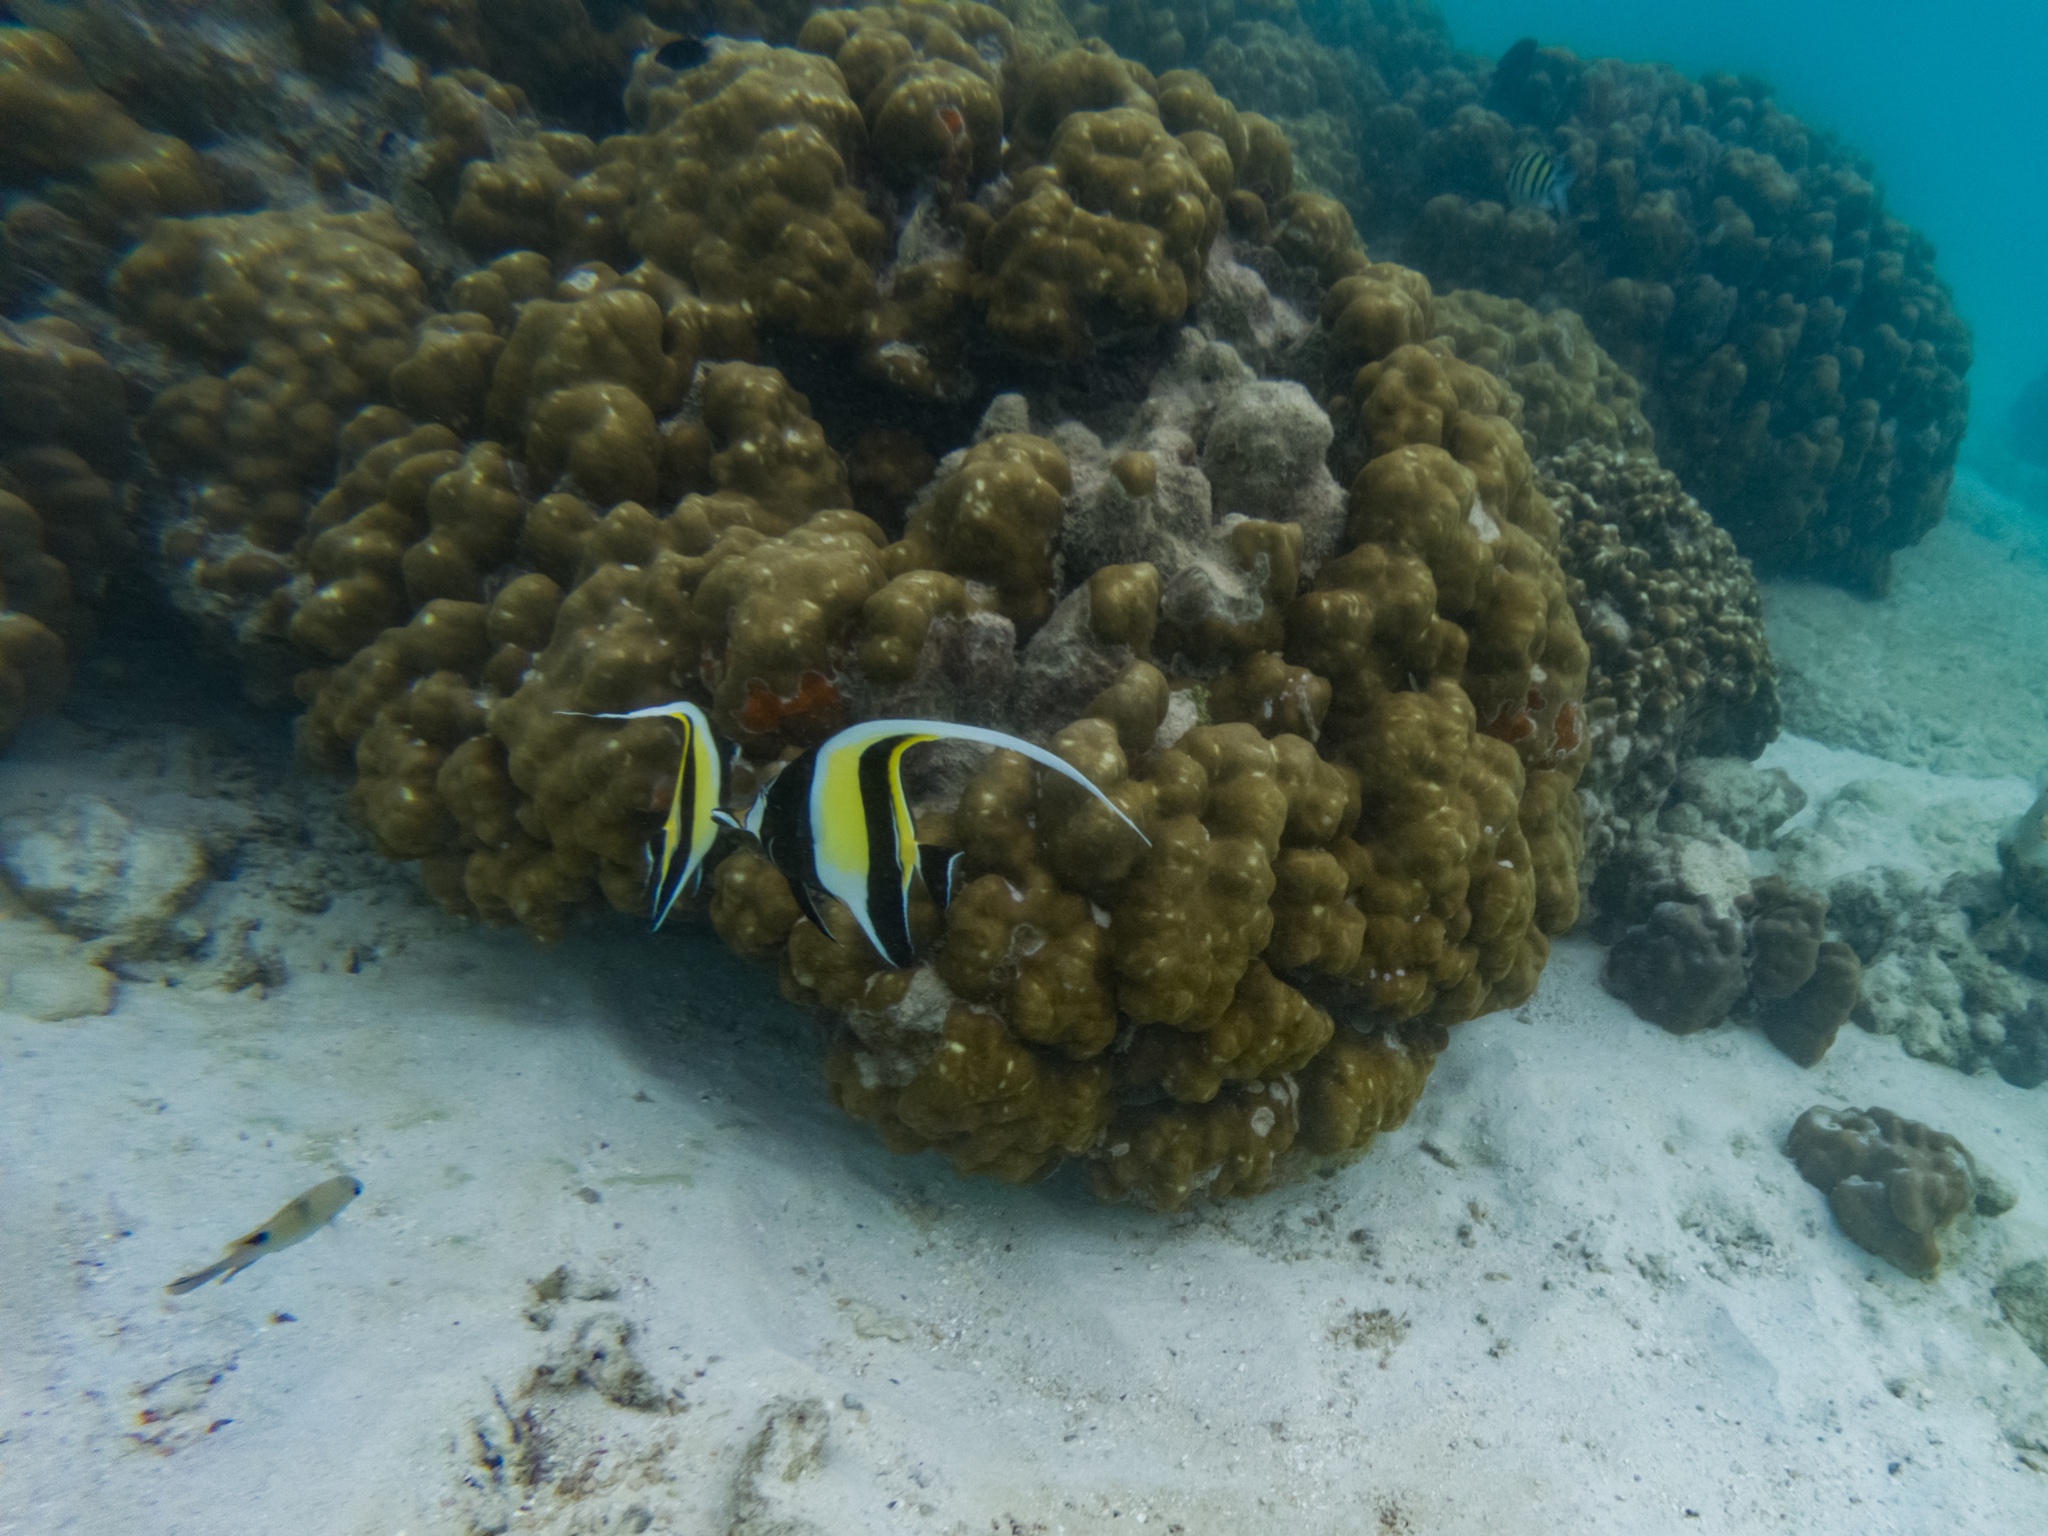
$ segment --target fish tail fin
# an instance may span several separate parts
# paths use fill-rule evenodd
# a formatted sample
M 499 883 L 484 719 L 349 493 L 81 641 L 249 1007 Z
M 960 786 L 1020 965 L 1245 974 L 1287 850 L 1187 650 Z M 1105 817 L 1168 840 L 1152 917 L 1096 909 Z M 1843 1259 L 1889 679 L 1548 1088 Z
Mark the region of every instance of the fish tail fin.
M 164 1288 L 167 1293 L 174 1296 L 188 1293 L 218 1276 L 232 1273 L 232 1259 L 225 1258 L 202 1270 L 175 1280 Z

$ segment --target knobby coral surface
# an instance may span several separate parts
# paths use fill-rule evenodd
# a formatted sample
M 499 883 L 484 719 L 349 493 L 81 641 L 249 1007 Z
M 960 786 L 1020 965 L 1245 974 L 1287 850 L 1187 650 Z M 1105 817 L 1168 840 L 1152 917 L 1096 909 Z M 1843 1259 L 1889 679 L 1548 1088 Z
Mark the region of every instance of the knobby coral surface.
M 354 774 L 353 804 L 384 854 L 416 861 L 446 906 L 553 938 L 596 900 L 636 911 L 680 745 L 666 722 L 603 723 L 573 715 L 692 698 L 740 748 L 740 794 L 848 720 L 902 712 L 994 724 L 1048 744 L 1105 791 L 1150 841 L 1018 756 L 931 750 L 910 769 L 920 837 L 966 854 L 951 908 L 914 896 L 918 964 L 891 970 L 830 903 L 820 928 L 744 838 L 722 844 L 694 913 L 831 1019 L 831 1093 L 901 1150 L 935 1148 L 964 1171 L 1025 1180 L 1079 1158 L 1101 1194 L 1160 1206 L 1265 1187 L 1294 1159 L 1353 1155 L 1412 1106 L 1452 1024 L 1525 998 L 1575 911 L 1588 656 L 1524 431 L 1636 430 L 1616 376 L 1569 360 L 1570 325 L 1496 314 L 1477 331 L 1484 367 L 1439 337 L 1427 281 L 1365 254 L 1342 205 L 1296 187 L 1287 137 L 1195 75 L 1024 32 L 987 6 L 906 1 L 763 22 L 675 68 L 578 5 L 520 7 L 570 72 L 594 60 L 622 90 L 617 115 L 561 116 L 543 79 L 503 80 L 506 20 L 481 7 L 290 7 L 307 66 L 346 81 L 379 28 L 443 69 L 422 84 L 406 219 L 340 184 L 301 206 L 160 220 L 120 264 L 106 297 L 178 382 L 156 393 L 140 435 L 171 489 L 158 563 L 179 601 L 240 648 L 254 679 L 297 689 L 306 755 Z M 1285 275 L 1309 316 L 1268 290 L 1257 272 Z
M 1591 760 L 1579 786 L 1587 820 L 1589 880 L 1607 854 L 1632 837 L 1632 825 L 1659 808 L 1687 760 L 1707 756 L 1755 758 L 1778 733 L 1779 702 L 1757 586 L 1748 561 L 1654 456 L 1581 442 L 1537 462 L 1538 482 L 1560 516 L 1574 608 L 1594 661 L 1586 703 Z
M 134 456 L 123 381 L 77 326 L 48 317 L 17 324 L 0 318 L 0 748 L 29 717 L 55 708 L 66 689 L 73 652 L 90 635 L 107 572 L 126 552 L 129 536 L 126 476 L 132 473 Z

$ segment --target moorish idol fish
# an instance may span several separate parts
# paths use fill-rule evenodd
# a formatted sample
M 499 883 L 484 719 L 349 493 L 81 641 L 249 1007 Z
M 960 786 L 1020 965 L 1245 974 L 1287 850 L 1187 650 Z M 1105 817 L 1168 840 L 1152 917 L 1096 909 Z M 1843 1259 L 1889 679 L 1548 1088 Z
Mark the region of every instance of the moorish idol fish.
M 684 700 L 623 712 L 558 712 L 588 718 L 622 720 L 668 717 L 682 726 L 683 740 L 673 795 L 663 827 L 658 860 L 650 860 L 651 928 L 658 931 L 684 889 L 693 889 L 701 880 L 705 859 L 723 827 L 736 825 L 722 809 L 730 759 L 703 708 Z
M 1576 180 L 1576 169 L 1570 163 L 1559 161 L 1541 149 L 1525 154 L 1509 171 L 1506 184 L 1511 206 L 1518 209 L 1533 207 L 1550 209 L 1559 219 L 1567 218 L 1569 211 L 1567 193 Z
M 916 963 L 909 927 L 909 897 L 914 869 L 942 908 L 951 901 L 962 855 L 954 850 L 916 843 L 914 825 L 901 781 L 903 754 L 917 745 L 952 740 L 1012 750 L 1080 784 L 1150 844 L 1140 828 L 1079 771 L 1044 748 L 997 731 L 946 722 L 883 718 L 844 729 L 789 763 L 750 806 L 744 824 L 788 882 L 803 914 L 829 937 L 835 937 L 818 910 L 818 896 L 834 897 L 846 906 L 862 932 L 890 965 L 901 970 Z
M 228 1245 L 222 1258 L 212 1265 L 176 1280 L 164 1288 L 172 1295 L 182 1295 L 218 1276 L 223 1283 L 264 1255 L 299 1242 L 324 1226 L 361 1192 L 362 1183 L 346 1173 L 318 1183 L 275 1212 L 268 1221 Z

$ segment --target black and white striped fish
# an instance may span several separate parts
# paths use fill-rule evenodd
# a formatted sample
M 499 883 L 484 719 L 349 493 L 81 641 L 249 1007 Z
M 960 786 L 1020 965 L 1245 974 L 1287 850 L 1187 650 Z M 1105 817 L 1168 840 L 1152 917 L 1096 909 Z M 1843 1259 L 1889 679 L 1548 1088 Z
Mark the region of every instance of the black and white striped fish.
M 1510 205 L 1514 208 L 1546 208 L 1561 220 L 1569 216 L 1568 193 L 1576 178 L 1576 168 L 1568 162 L 1559 160 L 1541 149 L 1531 151 L 1516 162 L 1507 175 L 1506 184 Z
M 819 930 L 836 939 L 819 912 L 819 897 L 832 897 L 844 904 L 877 952 L 894 968 L 908 968 L 917 960 L 908 922 L 912 873 L 921 874 L 931 895 L 943 908 L 952 898 L 962 856 L 952 849 L 916 843 L 914 823 L 901 781 L 902 758 L 913 746 L 950 739 L 1011 750 L 1082 785 L 1150 844 L 1140 829 L 1082 773 L 1044 748 L 1000 732 L 947 722 L 884 718 L 846 728 L 789 763 L 752 804 L 743 823 L 788 882 L 802 912 Z

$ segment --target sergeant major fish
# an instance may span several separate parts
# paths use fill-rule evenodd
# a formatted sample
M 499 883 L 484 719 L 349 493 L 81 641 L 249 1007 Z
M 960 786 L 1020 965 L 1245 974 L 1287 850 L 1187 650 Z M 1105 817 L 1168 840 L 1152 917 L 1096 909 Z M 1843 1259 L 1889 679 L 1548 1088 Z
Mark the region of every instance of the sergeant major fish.
M 743 823 L 787 880 L 803 914 L 829 937 L 837 938 L 818 912 L 818 895 L 842 901 L 877 952 L 895 969 L 916 963 L 908 916 L 913 871 L 919 873 L 940 906 L 950 905 L 962 855 L 955 850 L 916 843 L 913 820 L 900 778 L 904 753 L 920 744 L 955 740 L 1011 750 L 1076 782 L 1101 801 L 1150 846 L 1141 829 L 1079 771 L 1044 748 L 997 731 L 945 722 L 884 718 L 847 727 L 789 763 L 754 801 Z
M 669 718 L 681 725 L 683 739 L 674 790 L 662 830 L 658 859 L 650 864 L 650 930 L 659 931 L 681 893 L 701 883 L 705 859 L 722 829 L 736 824 L 722 809 L 730 758 L 702 707 L 684 700 L 622 712 L 557 712 L 587 718 L 617 720 Z
M 1506 185 L 1511 206 L 1515 208 L 1547 208 L 1561 220 L 1569 216 L 1568 193 L 1576 178 L 1576 169 L 1569 162 L 1558 160 L 1541 149 L 1531 151 L 1516 162 L 1507 174 Z
M 169 1294 L 182 1295 L 218 1276 L 223 1283 L 267 1253 L 296 1244 L 328 1223 L 363 1190 L 360 1181 L 346 1173 L 318 1183 L 275 1212 L 265 1223 L 228 1245 L 222 1258 L 212 1266 L 178 1279 L 165 1287 Z

